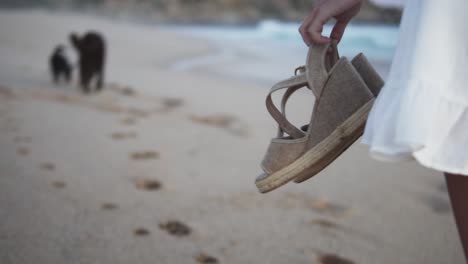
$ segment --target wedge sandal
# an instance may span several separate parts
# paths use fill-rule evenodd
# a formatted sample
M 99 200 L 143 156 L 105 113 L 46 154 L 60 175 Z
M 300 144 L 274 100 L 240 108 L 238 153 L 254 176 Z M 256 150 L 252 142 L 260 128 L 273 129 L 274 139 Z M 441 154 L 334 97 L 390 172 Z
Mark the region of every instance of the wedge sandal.
M 351 62 L 351 63 L 359 74 L 369 89 L 376 98 L 381 89 L 385 85 L 383 80 L 364 55 L 365 54 L 359 53 Z M 317 174 L 329 165 L 351 146 L 355 141 L 361 137 L 364 131 L 365 125 L 364 123 L 361 127 L 359 127 L 347 142 L 349 144 L 342 144 L 342 149 L 335 151 L 330 151 L 328 156 L 324 157 L 321 162 L 323 164 L 317 164 L 316 171 L 310 170 L 309 172 L 302 175 L 298 175 L 294 180 L 295 183 L 300 183 L 305 181 Z
M 256 185 L 260 192 L 267 192 L 275 189 L 292 180 L 301 182 L 315 175 L 326 167 L 362 135 L 366 120 L 375 98 L 383 84 L 382 80 L 362 54 L 357 55 L 351 63 L 345 57 L 339 58 L 336 43 L 310 47 L 305 67 L 301 67 L 296 70 L 296 75 L 273 86 L 266 100 L 266 105 L 269 112 L 279 125 L 277 137 L 272 140 L 262 163 L 263 174 L 256 178 Z M 293 93 L 304 87 L 310 88 L 316 98 L 310 123 L 300 129 L 296 127 L 286 119 L 285 110 L 286 102 Z M 281 102 L 281 111 L 276 108 L 271 97 L 273 93 L 282 89 L 286 89 Z M 334 52 L 327 52 L 331 45 Z

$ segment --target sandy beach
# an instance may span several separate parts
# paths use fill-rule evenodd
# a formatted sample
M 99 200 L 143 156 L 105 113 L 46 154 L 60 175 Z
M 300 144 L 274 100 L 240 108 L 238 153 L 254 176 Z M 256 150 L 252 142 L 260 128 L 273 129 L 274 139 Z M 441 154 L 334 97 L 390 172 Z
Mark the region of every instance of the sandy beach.
M 276 132 L 275 124 L 265 109 L 264 100 L 269 88 L 265 81 L 228 77 L 210 69 L 176 70 L 170 67 L 180 61 L 211 54 L 214 48 L 212 43 L 157 26 L 135 24 L 72 13 L 56 13 L 38 10 L 24 11 L 0 10 L 0 264 L 145 263 L 233 263 L 402 264 L 462 264 L 464 260 L 449 202 L 443 175 L 411 163 L 397 165 L 371 160 L 364 145 L 355 144 L 327 169 L 304 184 L 291 183 L 271 193 L 259 194 L 254 184 L 255 176 L 261 172 L 259 165 L 270 139 Z M 83 96 L 75 84 L 52 86 L 46 60 L 56 43 L 66 43 L 69 32 L 83 32 L 89 29 L 98 30 L 106 36 L 109 51 L 104 92 Z M 296 125 L 307 120 L 314 98 L 305 90 L 293 98 L 289 114 Z M 389 66 L 379 66 L 384 75 Z M 219 61 L 219 67 L 226 67 L 226 61 Z

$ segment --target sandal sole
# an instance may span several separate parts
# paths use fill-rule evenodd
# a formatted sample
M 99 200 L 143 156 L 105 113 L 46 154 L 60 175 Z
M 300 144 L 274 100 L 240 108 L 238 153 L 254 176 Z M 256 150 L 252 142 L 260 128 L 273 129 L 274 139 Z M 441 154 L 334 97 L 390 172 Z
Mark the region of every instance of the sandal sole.
M 263 179 L 259 180 L 255 182 L 258 189 L 262 194 L 273 190 L 283 185 L 296 178 L 301 181 L 309 179 L 325 168 L 337 158 L 348 148 L 362 135 L 368 115 L 371 109 L 375 99 L 372 99 L 359 109 L 331 133 L 330 135 L 289 165 Z

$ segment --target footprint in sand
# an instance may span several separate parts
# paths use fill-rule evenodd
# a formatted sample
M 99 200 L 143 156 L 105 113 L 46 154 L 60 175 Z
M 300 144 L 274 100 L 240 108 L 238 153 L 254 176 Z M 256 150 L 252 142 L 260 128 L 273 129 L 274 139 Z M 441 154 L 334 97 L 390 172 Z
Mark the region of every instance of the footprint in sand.
M 230 115 L 221 115 L 199 116 L 192 115 L 188 117 L 193 122 L 201 124 L 220 128 L 224 129 L 230 133 L 237 136 L 247 136 L 247 126 L 241 122 L 238 118 Z
M 98 103 L 92 106 L 97 110 L 112 113 L 120 113 L 124 112 L 124 108 L 121 106 L 114 103 Z
M 134 231 L 134 235 L 137 236 L 147 236 L 151 233 L 150 232 L 148 229 L 140 227 L 140 228 L 135 229 Z
M 55 170 L 55 166 L 54 164 L 49 162 L 45 162 L 45 163 L 40 164 L 40 168 L 47 171 L 53 171 Z
M 162 185 L 159 181 L 152 179 L 139 179 L 135 180 L 135 185 L 137 189 L 147 191 L 153 191 L 161 189 Z
M 317 199 L 312 202 L 310 206 L 315 210 L 319 212 L 320 213 L 328 214 L 332 216 L 339 217 L 343 217 L 347 216 L 351 213 L 350 209 L 342 205 L 337 204 L 321 199 Z
M 428 206 L 434 213 L 440 214 L 444 214 L 451 213 L 452 211 L 449 198 L 447 186 L 445 181 L 440 181 L 433 185 L 434 191 L 429 194 L 420 196 L 418 200 L 422 200 L 422 202 Z
M 55 100 L 59 102 L 66 103 L 73 103 L 77 101 L 76 98 L 73 97 L 68 95 L 60 94 L 55 94 L 57 95 L 53 95 L 54 100 Z
M 23 156 L 27 156 L 30 152 L 28 148 L 24 147 L 19 147 L 17 150 L 17 154 Z
M 5 99 L 13 98 L 14 96 L 13 92 L 8 88 L 3 86 L 0 86 L 0 97 L 7 98 Z
M 133 160 L 144 160 L 157 159 L 161 156 L 160 155 L 158 152 L 152 151 L 138 151 L 140 152 L 135 152 L 130 154 L 130 158 Z
M 54 188 L 61 189 L 62 189 L 66 187 L 66 183 L 62 181 L 54 181 L 53 183 L 52 181 L 52 185 Z
M 111 203 L 104 203 L 101 205 L 101 209 L 104 210 L 109 210 L 107 211 L 115 210 L 119 208 L 117 204 Z
M 206 254 L 202 252 L 195 256 L 195 260 L 199 263 L 204 264 L 215 264 L 219 263 L 218 259 L 212 256 Z
M 340 229 L 340 226 L 337 224 L 333 222 L 326 219 L 314 219 L 309 222 L 309 223 L 313 225 L 317 225 L 323 228 L 330 229 Z
M 31 141 L 31 137 L 17 136 L 14 138 L 14 142 L 17 143 L 30 143 Z
M 128 86 L 124 87 L 123 86 L 120 90 L 120 92 L 122 95 L 129 96 L 135 96 L 136 94 L 135 90 L 132 88 Z
M 317 261 L 322 264 L 354 264 L 356 263 L 352 261 L 333 254 L 322 254 L 318 256 L 317 257 Z
M 331 234 L 335 232 L 343 232 L 350 235 L 357 237 L 361 240 L 366 241 L 375 245 L 386 243 L 371 234 L 341 225 L 327 219 L 321 218 L 317 218 L 306 223 L 310 225 L 318 226 L 322 229 L 319 231 L 333 232 L 327 234 Z M 318 251 L 319 255 L 330 256 L 326 254 L 321 254 L 321 251 Z M 335 262 L 323 262 L 326 263 L 335 263 Z M 344 263 L 348 263 L 348 262 L 342 262 Z M 341 262 L 337 262 L 338 263 L 343 263 Z
M 172 220 L 165 223 L 160 223 L 159 225 L 160 229 L 165 231 L 174 236 L 181 237 L 190 235 L 192 229 L 185 224 L 179 221 L 175 220 Z
M 123 86 L 119 84 L 114 83 L 110 83 L 108 87 L 109 89 L 126 96 L 134 96 L 136 95 L 136 91 L 132 88 L 129 86 Z
M 132 88 L 127 86 L 127 87 L 122 88 L 121 90 L 121 94 L 127 96 L 135 96 L 136 94 L 135 90 Z
M 444 214 L 451 213 L 452 211 L 449 198 L 447 195 L 432 195 L 425 198 L 425 201 L 432 210 L 436 213 L 440 214 Z
M 161 111 L 166 112 L 183 105 L 183 100 L 178 98 L 162 98 L 160 102 L 162 104 L 162 108 L 156 109 L 152 109 L 157 112 Z M 114 83 L 109 85 L 109 89 L 114 91 L 120 94 L 125 96 L 134 97 L 138 96 L 137 91 L 131 87 Z M 151 112 L 140 109 L 134 108 L 130 108 L 126 110 L 129 114 L 140 117 L 147 117 Z M 151 96 L 140 95 L 140 98 L 151 100 Z
M 136 132 L 115 132 L 111 134 L 111 136 L 113 140 L 118 140 L 133 139 L 137 137 L 137 136 Z
M 448 189 L 447 185 L 445 181 L 440 182 L 437 186 L 437 190 L 440 192 L 444 194 L 448 194 Z
M 135 125 L 137 120 L 136 118 L 132 117 L 126 117 L 122 119 L 121 122 L 123 124 L 128 126 L 133 125 Z
M 133 107 L 128 107 L 130 108 L 126 109 L 126 113 L 131 116 L 135 117 L 144 118 L 149 116 L 150 114 L 150 112 L 145 110 Z
M 169 111 L 176 108 L 181 107 L 184 103 L 185 102 L 181 99 L 177 98 L 164 98 L 163 100 L 162 98 L 163 110 L 168 111 Z

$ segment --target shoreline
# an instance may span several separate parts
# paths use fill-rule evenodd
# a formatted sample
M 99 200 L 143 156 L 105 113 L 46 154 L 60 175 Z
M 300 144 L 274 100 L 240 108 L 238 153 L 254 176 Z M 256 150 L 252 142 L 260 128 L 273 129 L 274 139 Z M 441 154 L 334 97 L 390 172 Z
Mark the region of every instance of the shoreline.
M 257 83 L 270 86 L 270 85 L 290 76 L 295 68 L 305 63 L 305 58 L 307 53 L 307 49 L 301 41 L 284 43 L 282 44 L 276 40 L 259 36 L 252 39 L 252 35 L 259 31 L 259 27 L 241 28 L 231 28 L 233 35 L 239 38 L 245 35 L 246 39 L 238 45 L 237 43 L 232 43 L 232 39 L 225 33 L 218 35 L 224 28 L 220 26 L 213 27 L 197 26 L 184 27 L 171 26 L 160 29 L 169 31 L 199 40 L 206 41 L 210 47 L 209 52 L 200 54 L 195 56 L 182 58 L 174 61 L 168 65 L 168 69 L 179 72 L 188 71 L 186 72 L 195 71 L 202 73 L 213 74 L 241 80 L 250 80 Z M 391 59 L 385 59 L 373 58 L 367 55 L 367 57 L 384 79 L 388 74 L 391 64 Z M 342 55 L 347 57 L 357 55 L 347 51 Z M 271 41 L 277 41 L 276 45 L 269 43 Z M 282 50 L 280 55 L 275 51 Z M 218 40 L 212 36 L 219 36 Z M 361 50 L 365 55 L 366 50 Z M 262 48 L 251 48 L 257 46 Z M 242 33 L 237 33 L 238 29 Z
M 267 34 L 292 34 L 292 32 L 284 33 L 275 31 L 276 26 L 280 27 L 285 26 L 289 28 L 295 24 L 290 22 L 285 24 L 272 20 L 265 20 L 258 24 L 246 26 L 236 26 L 210 25 L 196 24 L 192 25 L 182 24 L 147 23 L 133 19 L 101 17 L 96 14 L 91 13 L 85 15 L 93 19 L 102 20 L 144 28 L 149 31 L 156 30 L 170 34 L 176 34 L 183 38 L 191 38 L 207 45 L 204 49 L 191 56 L 177 56 L 169 58 L 163 65 L 169 70 L 180 72 L 193 70 L 242 80 L 252 81 L 264 85 L 273 83 L 290 75 L 292 69 L 303 64 L 307 49 L 302 42 L 298 41 L 274 46 L 269 45 L 268 40 L 264 37 L 250 40 L 247 44 L 238 45 L 230 43 L 232 39 L 225 34 L 218 39 L 212 37 L 223 31 L 230 30 L 234 35 L 238 31 L 246 32 L 248 38 L 252 38 L 253 34 L 260 34 L 261 30 L 272 31 Z M 78 17 L 83 15 L 74 11 L 54 11 L 43 9 L 31 9 L 23 12 L 43 14 L 73 16 Z M 377 66 L 379 72 L 384 78 L 388 73 L 391 61 L 380 59 L 374 59 L 368 56 L 370 61 Z M 367 28 L 394 27 L 387 25 L 374 25 L 357 23 L 350 26 L 363 26 Z M 287 51 L 283 56 L 277 56 L 275 49 Z M 266 49 L 252 49 L 251 46 L 264 46 Z M 230 63 L 234 63 L 234 67 L 226 67 Z M 264 52 L 269 50 L 269 54 Z M 353 55 L 344 53 L 348 56 Z

